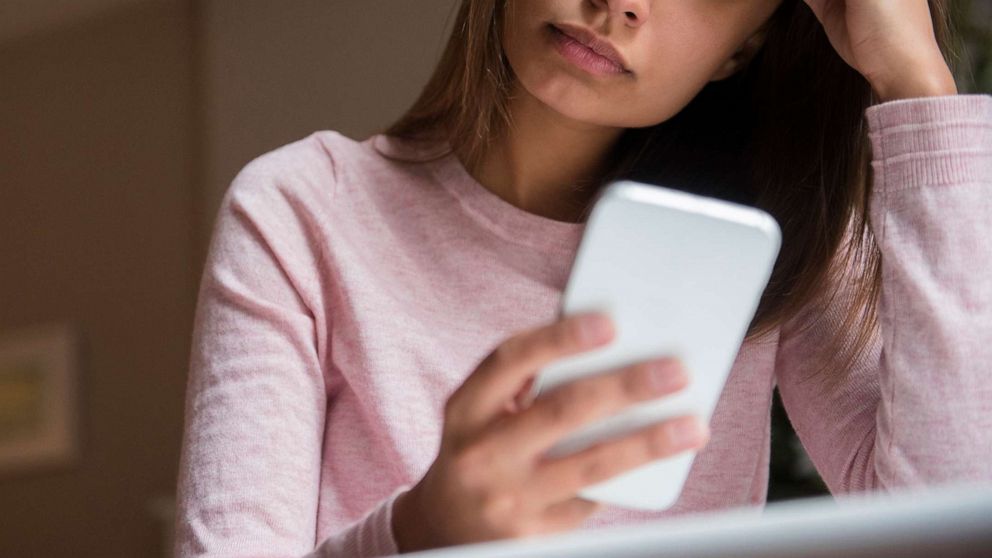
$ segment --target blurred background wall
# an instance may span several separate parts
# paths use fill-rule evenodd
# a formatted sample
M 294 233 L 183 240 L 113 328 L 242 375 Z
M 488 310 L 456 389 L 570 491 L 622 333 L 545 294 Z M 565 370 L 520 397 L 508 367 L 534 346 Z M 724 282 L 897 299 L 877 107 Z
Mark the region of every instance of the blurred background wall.
M 0 332 L 43 323 L 69 323 L 79 335 L 79 455 L 73 463 L 4 472 L 0 479 L 0 557 L 83 556 L 157 556 L 161 532 L 146 507 L 154 496 L 173 492 L 191 314 L 194 302 L 195 224 L 192 19 L 188 4 L 177 2 L 90 2 L 86 9 L 62 13 L 71 2 L 5 5 L 0 20 L 15 12 L 23 24 L 0 44 Z
M 66 323 L 78 334 L 79 455 L 69 463 L 0 471 L 0 557 L 74 556 L 85 558 L 164 556 L 170 544 L 163 539 L 174 490 L 181 436 L 189 340 L 198 282 L 217 204 L 237 170 L 255 156 L 320 129 L 335 129 L 355 138 L 366 137 L 395 118 L 413 101 L 440 53 L 456 0 L 0 0 L 0 335 L 39 324 Z M 821 487 L 777 409 L 771 499 L 815 493 Z M 980 17 L 968 17 L 970 61 L 961 76 L 963 90 L 992 90 L 992 43 L 988 23 L 989 0 L 958 3 Z
M 206 213 L 213 215 L 225 190 L 235 173 L 250 159 L 274 147 L 301 138 L 315 130 L 329 128 L 355 138 L 363 138 L 386 126 L 411 104 L 429 76 L 447 38 L 446 25 L 454 16 L 455 0 L 366 0 L 244 1 L 203 1 L 199 23 L 203 40 L 202 105 L 205 201 Z
M 0 557 L 58 556 L 99 557 L 163 556 L 167 545 L 155 516 L 169 511 L 178 464 L 190 331 L 199 277 L 216 207 L 233 174 L 251 158 L 318 129 L 333 128 L 355 137 L 368 135 L 400 114 L 421 88 L 441 51 L 452 0 L 273 1 L 245 0 L 0 0 L 0 334 L 39 324 L 68 323 L 79 335 L 79 454 L 73 462 L 0 472 Z

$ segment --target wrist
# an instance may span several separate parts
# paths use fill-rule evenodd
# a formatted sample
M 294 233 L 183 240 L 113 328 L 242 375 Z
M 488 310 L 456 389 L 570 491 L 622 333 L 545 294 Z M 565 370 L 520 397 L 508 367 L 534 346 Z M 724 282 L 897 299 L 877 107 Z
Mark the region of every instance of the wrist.
M 957 86 L 949 68 L 945 65 L 934 70 L 923 70 L 911 72 L 911 77 L 892 80 L 883 80 L 872 82 L 871 86 L 880 102 L 886 102 L 895 100 L 928 97 L 952 95 L 958 94 Z

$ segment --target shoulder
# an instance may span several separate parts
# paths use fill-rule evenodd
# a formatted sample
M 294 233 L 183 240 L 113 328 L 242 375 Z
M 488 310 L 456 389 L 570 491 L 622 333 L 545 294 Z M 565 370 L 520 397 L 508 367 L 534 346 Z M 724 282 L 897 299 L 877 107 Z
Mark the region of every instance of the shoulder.
M 224 197 L 273 199 L 289 197 L 307 201 L 318 206 L 324 203 L 349 204 L 349 186 L 357 186 L 360 190 L 384 181 L 376 178 L 396 178 L 395 173 L 408 174 L 412 168 L 407 163 L 437 158 L 438 145 L 433 143 L 424 145 L 406 142 L 379 133 L 358 141 L 334 130 L 322 130 L 258 156 L 245 165 L 234 178 Z
M 399 204 L 415 203 L 419 190 L 409 186 L 432 181 L 432 174 L 428 167 L 409 164 L 437 159 L 438 146 L 437 142 L 413 143 L 377 133 L 364 140 L 355 140 L 336 131 L 324 129 L 251 159 L 236 175 L 226 191 L 221 204 L 219 218 L 233 213 L 257 222 L 267 222 L 283 231 L 290 227 L 306 228 L 309 237 L 315 233 L 317 238 L 329 235 L 331 228 L 359 226 L 356 215 L 391 213 L 390 209 Z
M 281 265 L 310 270 L 320 257 L 336 218 L 336 208 L 343 200 L 337 196 L 341 174 L 362 149 L 361 143 L 334 131 L 319 131 L 255 157 L 242 167 L 226 189 L 215 216 L 211 243 L 219 258 L 226 252 L 237 254 L 254 249 L 274 255 Z
M 367 182 L 361 178 L 361 169 L 377 165 L 370 155 L 371 147 L 365 142 L 355 140 L 335 131 L 319 131 L 255 157 L 242 167 L 228 186 L 220 204 L 217 219 L 237 218 L 272 229 L 277 229 L 284 235 L 294 232 L 316 241 L 329 234 L 328 227 L 335 226 L 335 221 L 346 219 L 357 199 L 349 193 L 348 182 Z
M 314 200 L 331 199 L 335 196 L 343 170 L 352 164 L 354 159 L 361 157 L 364 148 L 361 143 L 335 131 L 327 130 L 312 133 L 305 137 L 262 154 L 249 161 L 236 175 L 225 193 L 225 202 L 233 199 L 258 198 L 269 199 L 289 196 L 309 198 Z
M 257 156 L 242 167 L 228 186 L 215 215 L 205 271 L 217 283 L 233 281 L 242 288 L 252 288 L 256 292 L 268 292 L 287 280 L 309 308 L 317 308 L 321 291 L 321 262 L 337 217 L 330 212 L 341 203 L 335 198 L 341 171 L 361 148 L 360 143 L 333 131 L 320 131 Z M 296 296 L 284 295 L 283 302 Z

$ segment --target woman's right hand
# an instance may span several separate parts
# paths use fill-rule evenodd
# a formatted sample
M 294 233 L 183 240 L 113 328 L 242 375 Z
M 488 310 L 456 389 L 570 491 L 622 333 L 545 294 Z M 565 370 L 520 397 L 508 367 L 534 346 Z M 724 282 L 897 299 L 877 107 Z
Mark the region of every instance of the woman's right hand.
M 707 425 L 691 414 L 649 426 L 617 439 L 601 442 L 578 452 L 551 460 L 542 453 L 575 429 L 622 410 L 626 406 L 678 391 L 689 382 L 677 360 L 669 358 L 646 361 L 570 382 L 521 409 L 516 402 L 529 387 L 537 371 L 558 358 L 593 349 L 609 343 L 615 333 L 607 315 L 593 312 L 571 316 L 513 336 L 496 347 L 446 402 L 439 454 L 422 479 L 394 502 L 392 528 L 400 552 L 573 530 L 602 505 L 575 496 L 578 490 L 654 460 L 705 445 L 709 437 Z

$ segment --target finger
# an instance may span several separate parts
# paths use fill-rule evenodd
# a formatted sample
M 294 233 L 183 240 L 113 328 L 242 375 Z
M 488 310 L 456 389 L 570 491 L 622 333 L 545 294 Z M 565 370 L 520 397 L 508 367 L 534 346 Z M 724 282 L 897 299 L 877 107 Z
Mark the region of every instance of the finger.
M 564 318 L 553 323 L 519 333 L 507 339 L 488 355 L 451 397 L 449 404 L 454 420 L 466 431 L 472 431 L 488 423 L 505 409 L 506 405 L 538 370 L 555 359 L 589 350 L 609 342 L 615 333 L 607 315 L 596 312 L 588 312 Z M 606 316 L 605 323 L 601 321 Z
M 554 532 L 571 530 L 578 526 L 588 518 L 605 507 L 602 503 L 575 497 L 555 503 L 546 508 L 541 517 L 540 521 L 548 532 Z
M 818 19 L 819 19 L 822 12 L 822 7 L 825 0 L 804 0 L 804 2 Z
M 595 420 L 612 415 L 633 403 L 653 399 L 676 392 L 688 385 L 688 378 L 678 360 L 673 358 L 662 358 L 628 365 L 612 372 L 583 378 L 566 384 L 539 398 L 531 406 L 506 420 L 491 425 L 486 438 L 498 447 L 514 447 L 516 458 L 530 460 L 576 429 Z
M 803 0 L 821 24 L 824 23 L 824 15 L 830 0 Z
M 537 468 L 530 481 L 528 491 L 532 493 L 537 502 L 546 501 L 552 502 L 571 497 L 585 487 L 607 480 L 617 475 L 655 460 L 671 456 L 686 450 L 701 447 L 709 440 L 708 426 L 694 415 L 685 415 L 643 428 L 623 437 L 602 442 L 580 451 L 560 458 L 545 460 Z

